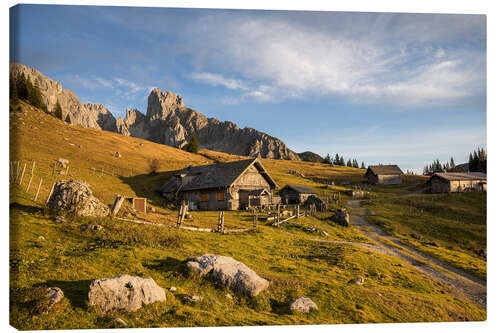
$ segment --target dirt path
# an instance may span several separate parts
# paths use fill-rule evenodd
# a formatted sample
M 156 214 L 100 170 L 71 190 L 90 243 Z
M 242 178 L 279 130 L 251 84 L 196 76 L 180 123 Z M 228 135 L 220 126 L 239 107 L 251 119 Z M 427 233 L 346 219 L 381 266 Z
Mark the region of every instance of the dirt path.
M 440 282 L 451 287 L 458 295 L 462 295 L 482 307 L 486 307 L 486 281 L 485 281 L 457 268 L 453 267 L 442 261 L 421 252 L 408 245 L 404 244 L 397 238 L 388 234 L 378 227 L 367 222 L 364 218 L 367 214 L 366 209 L 360 207 L 360 200 L 354 200 L 347 203 L 353 208 L 350 218 L 351 225 L 356 227 L 362 231 L 367 237 L 374 241 L 377 245 L 375 250 L 399 257 L 404 260 L 409 264 Z M 371 244 L 370 247 L 375 247 Z

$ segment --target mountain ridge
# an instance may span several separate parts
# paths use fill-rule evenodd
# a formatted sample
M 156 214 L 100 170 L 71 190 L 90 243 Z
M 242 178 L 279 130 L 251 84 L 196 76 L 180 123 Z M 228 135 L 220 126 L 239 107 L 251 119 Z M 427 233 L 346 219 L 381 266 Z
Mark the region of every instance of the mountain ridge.
M 300 156 L 288 148 L 283 141 L 253 128 L 246 127 L 242 128 L 230 121 L 221 121 L 215 118 L 208 118 L 200 112 L 185 106 L 183 98 L 179 95 L 167 90 L 163 91 L 159 88 L 152 89 L 148 97 L 147 113 L 143 113 L 139 110 L 127 108 L 125 118 L 120 117 L 116 118 L 104 105 L 92 103 L 83 104 L 74 92 L 68 89 L 63 89 L 61 83 L 53 80 L 37 70 L 19 63 L 10 63 L 10 71 L 14 77 L 22 74 L 34 84 L 39 87 L 43 100 L 49 110 L 53 110 L 58 101 L 62 108 L 64 120 L 68 114 L 72 124 L 114 132 L 129 136 L 136 137 L 179 148 L 185 147 L 192 136 L 196 135 L 201 148 L 232 154 L 268 158 L 281 159 L 300 160 Z

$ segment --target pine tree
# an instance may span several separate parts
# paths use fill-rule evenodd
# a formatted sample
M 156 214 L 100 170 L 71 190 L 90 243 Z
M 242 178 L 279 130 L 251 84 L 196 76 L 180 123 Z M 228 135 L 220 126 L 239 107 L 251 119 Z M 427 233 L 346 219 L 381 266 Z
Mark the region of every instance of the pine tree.
M 332 164 L 332 162 L 331 158 L 329 154 L 327 154 L 327 156 L 323 159 L 323 163 L 326 164 Z
M 186 146 L 186 151 L 193 153 L 198 153 L 199 143 L 198 145 L 198 140 L 196 135 L 193 135 L 190 140 Z
M 16 80 L 15 79 L 12 74 L 10 74 L 9 79 L 9 98 L 13 100 L 13 101 L 17 101 L 18 97 L 18 93 Z
M 345 166 L 345 162 L 343 156 L 340 157 L 339 165 L 341 166 Z
M 18 96 L 19 99 L 27 101 L 28 99 L 28 93 L 26 79 L 23 73 L 17 77 L 14 78 L 14 79 L 16 83 L 16 88 Z
M 68 113 L 65 119 L 65 122 L 69 124 L 71 124 L 71 120 L 69 114 L 70 113 Z
M 364 161 L 363 161 L 361 165 L 361 169 L 366 169 Z
M 456 166 L 454 160 L 452 156 L 450 159 L 450 169 L 455 169 Z
M 359 165 L 357 160 L 355 159 L 354 158 L 352 165 L 354 168 L 359 168 Z
M 337 165 L 339 166 L 340 164 L 340 156 L 338 154 L 337 152 L 335 156 L 334 163 L 332 164 Z
M 57 102 L 53 112 L 54 117 L 59 118 L 57 119 L 63 120 L 63 116 L 62 109 L 58 101 Z
M 350 158 L 349 160 L 348 160 L 346 165 L 348 166 L 346 167 L 352 167 L 352 162 Z

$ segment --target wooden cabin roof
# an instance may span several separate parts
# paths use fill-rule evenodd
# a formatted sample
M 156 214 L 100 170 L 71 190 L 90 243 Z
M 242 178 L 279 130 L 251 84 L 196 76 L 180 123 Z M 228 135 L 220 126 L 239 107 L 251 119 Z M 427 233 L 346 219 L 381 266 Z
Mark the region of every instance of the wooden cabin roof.
M 371 170 L 372 173 L 376 175 L 398 175 L 403 174 L 403 173 L 400 168 L 396 165 L 376 165 L 372 166 L 369 166 L 365 174 L 365 175 Z
M 254 159 L 241 160 L 232 162 L 197 166 L 190 166 L 179 171 L 168 181 L 165 184 L 162 188 L 164 192 L 171 192 L 177 190 L 184 191 L 228 187 L 235 183 L 245 172 L 250 166 L 254 165 L 270 185 L 271 189 L 277 188 L 277 185 L 257 157 Z M 186 184 L 179 189 L 174 185 L 176 176 L 192 176 L 193 178 L 190 182 Z
M 487 175 L 485 173 L 479 172 L 460 173 L 454 172 L 449 172 L 445 173 L 434 173 L 431 177 L 431 178 L 436 177 L 449 181 L 468 180 L 485 180 L 487 179 Z
M 298 193 L 307 194 L 317 194 L 315 191 L 305 186 L 297 185 L 292 185 L 288 184 L 280 190 L 280 192 L 288 188 Z

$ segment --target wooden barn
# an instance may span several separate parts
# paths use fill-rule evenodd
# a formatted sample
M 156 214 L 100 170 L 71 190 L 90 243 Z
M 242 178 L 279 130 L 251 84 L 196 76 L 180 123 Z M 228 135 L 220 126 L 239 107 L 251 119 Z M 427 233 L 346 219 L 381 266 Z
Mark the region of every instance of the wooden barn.
M 373 185 L 378 184 L 389 185 L 398 184 L 402 184 L 402 177 L 403 173 L 400 168 L 396 165 L 378 165 L 374 166 L 369 166 L 364 176 L 366 177 L 368 182 Z
M 487 191 L 487 181 L 486 174 L 480 172 L 460 173 L 450 172 L 448 173 L 434 173 L 431 177 L 428 182 L 431 186 L 431 193 L 467 192 L 470 191 Z
M 305 186 L 295 185 L 287 185 L 282 188 L 279 192 L 281 199 L 282 204 L 301 204 L 305 202 L 310 195 L 317 195 L 317 193 L 311 189 Z
M 198 166 L 191 166 L 179 171 L 166 182 L 161 189 L 163 196 L 170 200 L 187 200 L 190 210 L 235 210 L 248 208 L 249 204 L 264 205 L 273 202 L 272 190 L 278 186 L 257 158 L 232 162 Z

